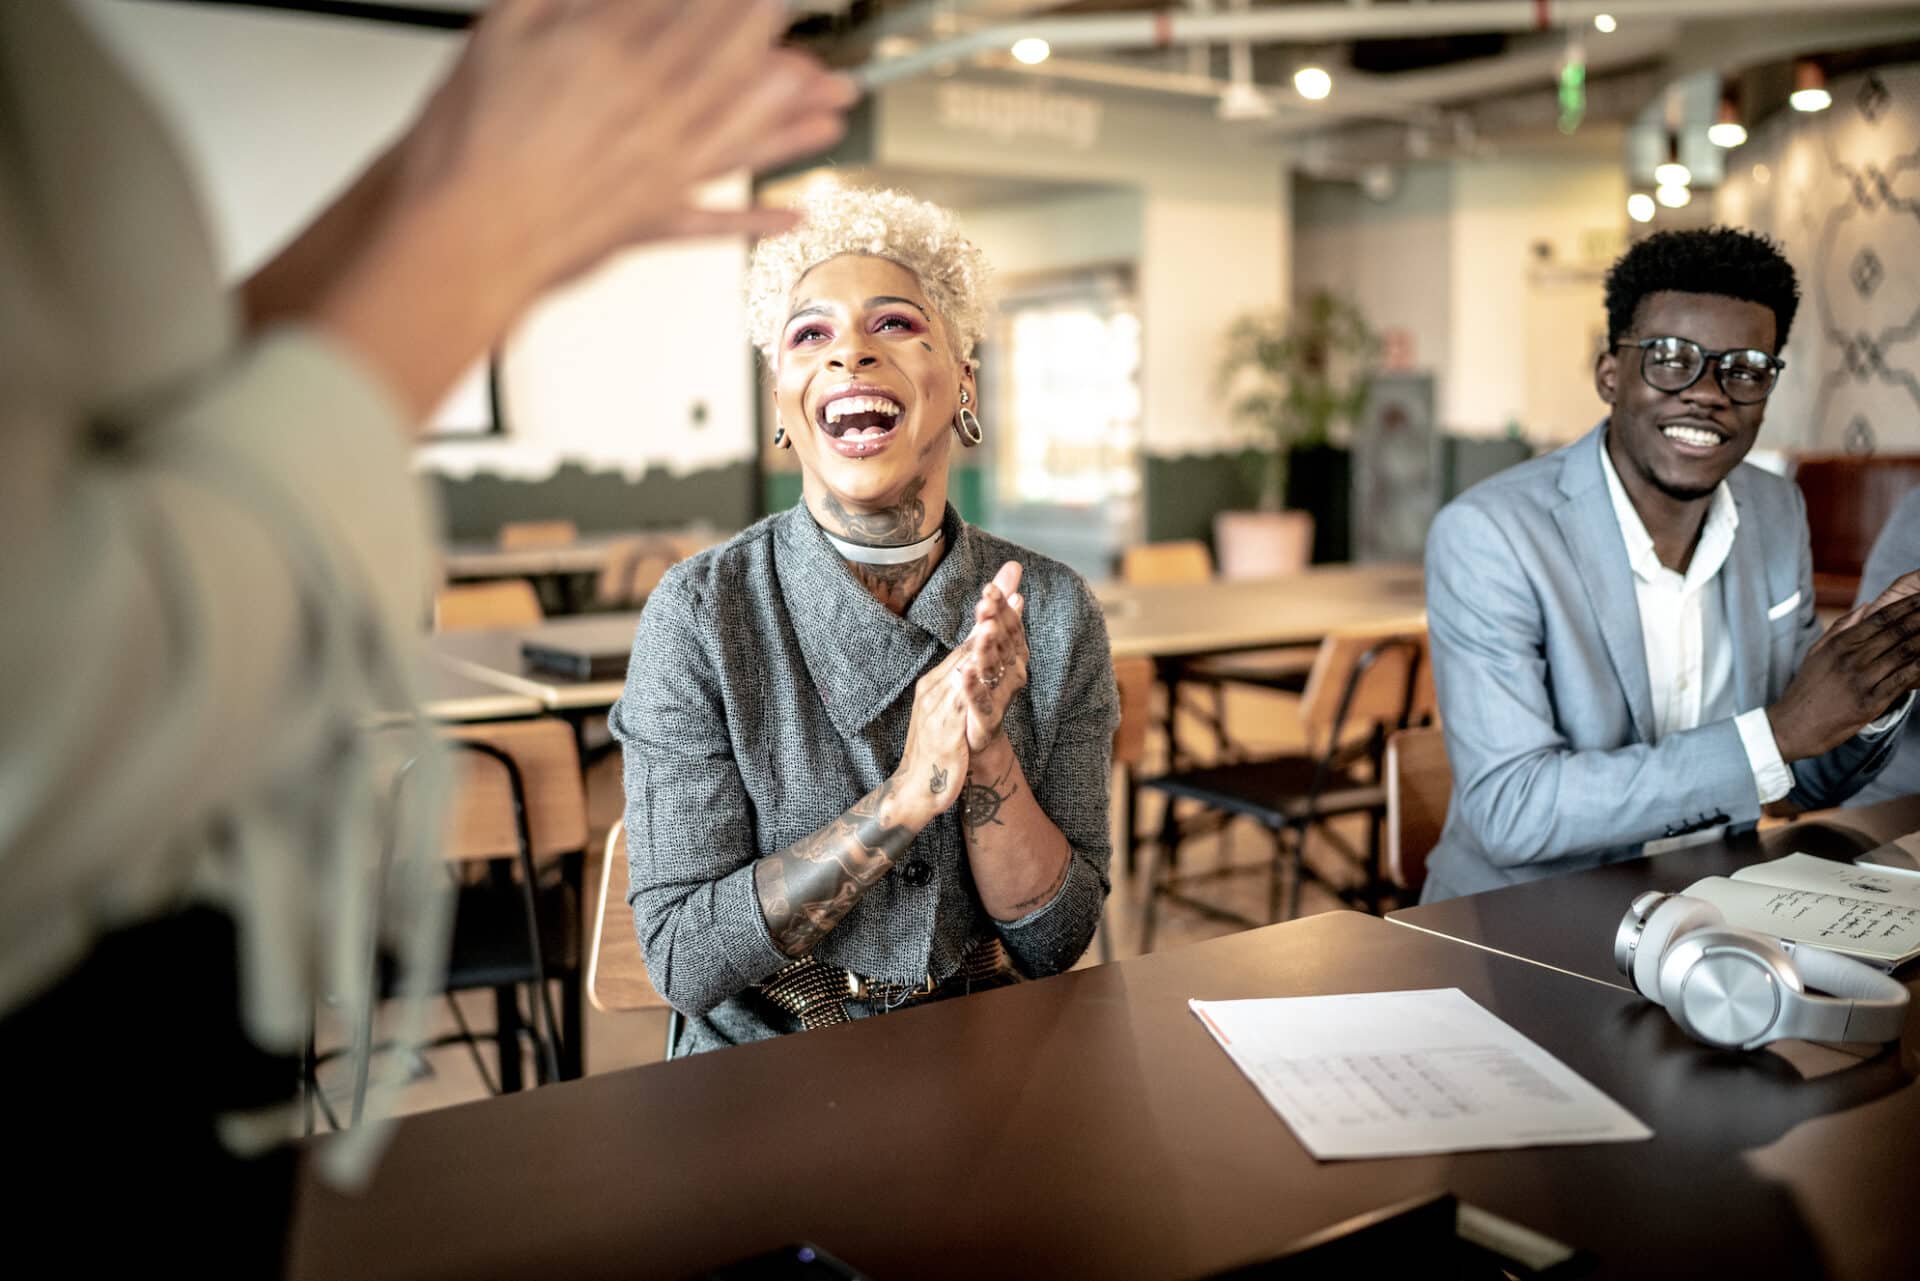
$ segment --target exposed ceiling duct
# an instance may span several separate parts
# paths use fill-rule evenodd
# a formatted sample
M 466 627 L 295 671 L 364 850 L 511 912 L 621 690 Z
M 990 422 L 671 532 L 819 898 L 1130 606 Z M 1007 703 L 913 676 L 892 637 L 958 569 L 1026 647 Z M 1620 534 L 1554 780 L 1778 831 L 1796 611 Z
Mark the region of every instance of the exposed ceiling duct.
M 855 77 L 871 88 L 1009 47 L 1022 38 L 1044 39 L 1052 50 L 1112 50 L 1183 46 L 1195 43 L 1280 42 L 1309 44 L 1418 35 L 1545 31 L 1585 26 L 1599 13 L 1610 13 L 1621 22 L 1805 16 L 1806 0 L 1432 0 L 1428 3 L 1400 5 L 1317 3 L 1222 11 L 1168 8 L 1139 13 L 1063 15 L 1001 21 L 973 30 L 945 35 L 911 50 L 870 61 L 855 70 Z M 1822 0 L 1821 17 L 1878 12 L 1912 14 L 1915 0 Z M 992 5 L 966 6 L 985 13 Z

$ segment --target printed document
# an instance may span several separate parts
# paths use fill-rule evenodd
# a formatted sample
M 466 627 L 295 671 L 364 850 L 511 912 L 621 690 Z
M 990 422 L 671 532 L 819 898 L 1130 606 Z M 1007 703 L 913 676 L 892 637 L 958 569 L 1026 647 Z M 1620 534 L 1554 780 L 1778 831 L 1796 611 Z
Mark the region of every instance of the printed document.
M 1188 1002 L 1194 1013 L 1310 1153 L 1321 1160 L 1648 1139 L 1652 1132 L 1613 1100 L 1456 988 L 1311 997 Z

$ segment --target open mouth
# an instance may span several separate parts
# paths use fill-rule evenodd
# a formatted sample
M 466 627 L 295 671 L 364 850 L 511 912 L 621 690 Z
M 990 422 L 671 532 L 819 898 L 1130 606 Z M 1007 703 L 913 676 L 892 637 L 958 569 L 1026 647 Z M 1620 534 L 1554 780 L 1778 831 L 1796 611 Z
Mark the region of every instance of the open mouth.
M 1664 424 L 1659 428 L 1663 437 L 1686 453 L 1709 453 L 1729 441 L 1729 436 L 1707 425 L 1695 422 L 1678 422 Z
M 872 388 L 850 388 L 824 399 L 817 413 L 817 422 L 823 434 L 835 451 L 849 457 L 859 457 L 878 452 L 890 439 L 899 423 L 904 407 L 891 394 Z

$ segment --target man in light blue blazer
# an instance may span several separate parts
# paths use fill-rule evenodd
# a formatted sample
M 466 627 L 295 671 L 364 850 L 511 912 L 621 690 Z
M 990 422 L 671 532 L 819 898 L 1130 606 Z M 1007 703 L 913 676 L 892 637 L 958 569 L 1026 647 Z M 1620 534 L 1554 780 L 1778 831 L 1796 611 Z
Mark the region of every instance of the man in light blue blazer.
M 1609 348 L 1596 362 L 1596 387 L 1610 415 L 1580 441 L 1478 484 L 1439 513 L 1427 539 L 1426 574 L 1433 661 L 1454 785 L 1447 825 L 1428 863 L 1425 902 L 1639 856 L 1755 824 L 1765 804 L 1784 798 L 1805 809 L 1839 804 L 1885 765 L 1920 676 L 1920 573 L 1900 577 L 1879 598 L 1820 635 L 1815 617 L 1808 528 L 1799 487 L 1742 461 L 1756 438 L 1799 296 L 1791 265 L 1762 237 L 1718 228 L 1657 234 L 1628 250 L 1607 275 Z

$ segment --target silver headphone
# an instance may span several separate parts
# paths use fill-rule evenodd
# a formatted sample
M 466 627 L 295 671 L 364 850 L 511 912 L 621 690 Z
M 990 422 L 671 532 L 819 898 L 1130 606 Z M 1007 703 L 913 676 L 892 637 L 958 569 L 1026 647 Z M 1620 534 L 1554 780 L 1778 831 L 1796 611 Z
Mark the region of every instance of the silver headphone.
M 1796 945 L 1726 925 L 1719 909 L 1703 899 L 1649 891 L 1636 897 L 1616 933 L 1614 963 L 1640 995 L 1662 1006 L 1688 1035 L 1715 1047 L 1749 1049 L 1780 1039 L 1886 1042 L 1901 1038 L 1910 996 L 1905 985 L 1857 960 L 1814 946 Z M 1832 998 L 1809 995 L 1808 987 L 1831 993 Z

